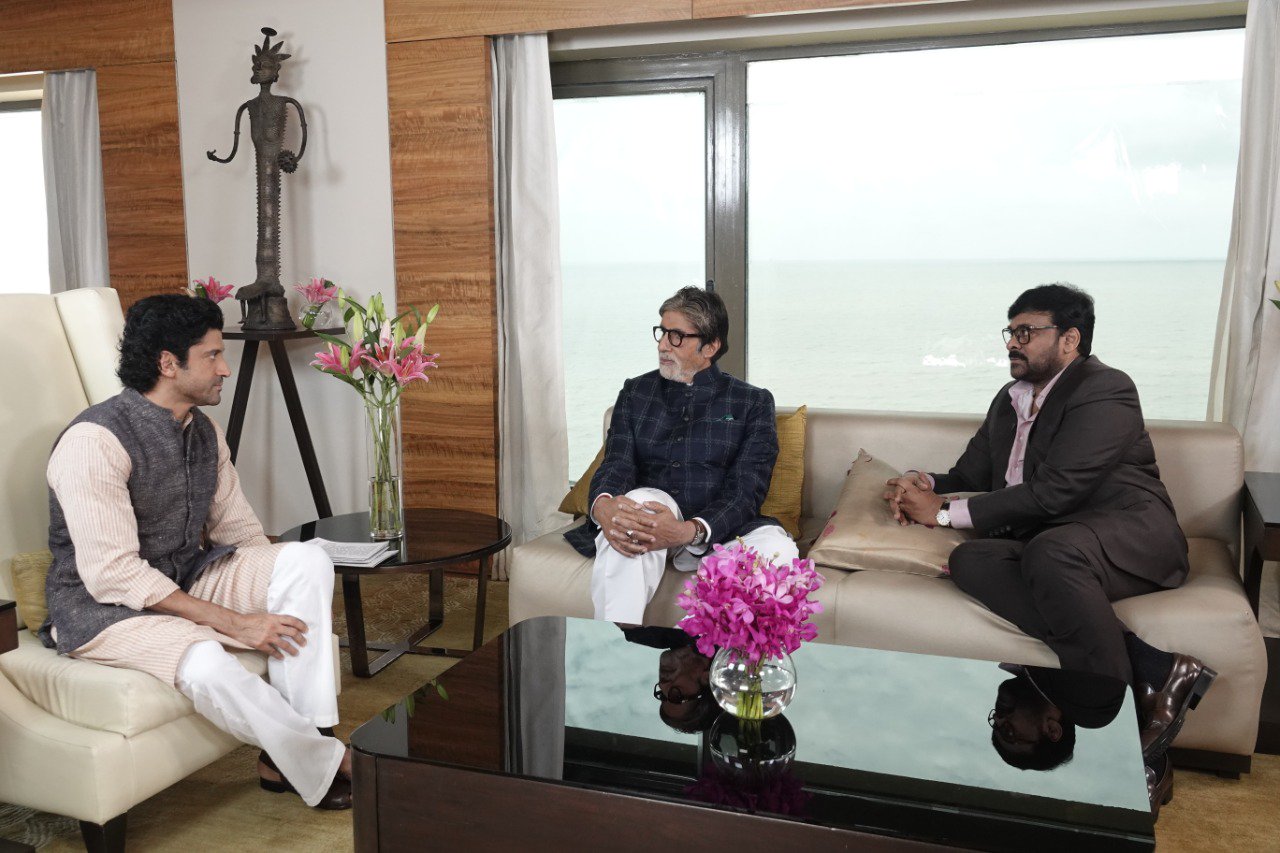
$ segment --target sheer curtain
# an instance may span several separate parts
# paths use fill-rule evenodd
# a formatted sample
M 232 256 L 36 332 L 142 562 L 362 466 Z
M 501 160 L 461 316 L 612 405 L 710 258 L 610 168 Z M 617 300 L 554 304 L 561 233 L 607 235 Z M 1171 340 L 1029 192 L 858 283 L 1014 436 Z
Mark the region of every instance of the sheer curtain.
M 50 287 L 54 293 L 80 287 L 109 285 L 105 212 L 95 71 L 91 70 L 46 73 L 42 109 L 43 152 L 47 205 Z
M 1243 436 L 1246 470 L 1280 471 L 1280 311 L 1269 301 L 1280 296 L 1273 284 L 1280 276 L 1280 44 L 1280 0 L 1250 0 L 1247 12 L 1241 136 L 1234 211 L 1215 350 L 1213 381 L 1210 397 L 1210 418 L 1232 423 Z
M 513 545 L 519 545 L 570 520 L 556 510 L 567 488 L 567 433 L 564 406 L 557 163 L 547 39 L 546 34 L 502 36 L 493 39 L 493 122 L 497 261 L 499 473 L 498 492 L 500 515 L 513 527 Z M 506 578 L 505 554 L 495 561 L 496 576 Z

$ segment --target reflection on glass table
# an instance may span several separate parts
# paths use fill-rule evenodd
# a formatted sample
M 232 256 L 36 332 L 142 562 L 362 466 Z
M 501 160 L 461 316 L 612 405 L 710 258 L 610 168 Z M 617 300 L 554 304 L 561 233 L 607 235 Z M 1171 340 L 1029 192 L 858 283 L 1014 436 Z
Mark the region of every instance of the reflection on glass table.
M 571 788 L 807 823 L 827 828 L 1005 850 L 1087 843 L 1090 849 L 1150 849 L 1154 842 L 1132 694 L 1119 682 L 1080 673 L 813 643 L 794 655 L 800 686 L 786 714 L 751 728 L 705 702 L 707 662 L 675 628 L 629 629 L 589 620 L 542 617 L 515 626 L 388 712 L 358 729 L 351 739 L 357 751 L 373 756 L 540 783 L 540 797 Z

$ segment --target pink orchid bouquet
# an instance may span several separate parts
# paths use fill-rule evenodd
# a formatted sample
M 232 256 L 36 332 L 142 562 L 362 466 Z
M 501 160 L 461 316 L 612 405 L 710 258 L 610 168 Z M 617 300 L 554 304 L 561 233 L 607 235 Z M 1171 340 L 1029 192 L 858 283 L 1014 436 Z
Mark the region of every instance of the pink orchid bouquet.
M 811 560 L 797 559 L 786 563 L 774 564 L 739 541 L 728 546 L 718 545 L 702 559 L 694 577 L 685 583 L 685 590 L 676 601 L 687 614 L 678 625 L 696 638 L 699 652 L 708 656 L 716 655 L 717 648 L 730 648 L 732 656 L 745 660 L 749 668 L 758 668 L 763 661 L 795 652 L 802 643 L 817 637 L 817 628 L 808 620 L 811 615 L 822 611 L 822 605 L 808 596 L 822 586 L 823 580 Z
M 374 539 L 395 538 L 403 528 L 400 477 L 400 451 L 398 405 L 404 389 L 415 381 L 428 382 L 427 368 L 437 368 L 438 353 L 428 354 L 425 350 L 425 336 L 439 309 L 438 303 L 424 317 L 415 306 L 393 317 L 388 314 L 381 294 L 376 294 L 363 304 L 338 290 L 332 299 L 344 310 L 343 317 L 347 340 L 321 332 L 315 332 L 328 346 L 317 354 L 311 365 L 353 387 L 365 403 L 370 442 L 371 526 Z
M 204 280 L 197 279 L 193 281 L 192 287 L 187 289 L 188 294 L 196 298 L 206 298 L 216 304 L 228 298 L 232 294 L 233 286 L 220 284 L 212 275 Z

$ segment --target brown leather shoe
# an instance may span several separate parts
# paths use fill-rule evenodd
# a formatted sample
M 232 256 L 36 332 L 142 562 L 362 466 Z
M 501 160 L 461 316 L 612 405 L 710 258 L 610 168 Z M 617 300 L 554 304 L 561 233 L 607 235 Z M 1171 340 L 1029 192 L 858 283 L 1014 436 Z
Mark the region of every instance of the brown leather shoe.
M 1160 760 L 1163 764 L 1162 768 L 1154 767 L 1149 764 L 1145 767 L 1147 786 L 1153 819 L 1158 819 L 1160 808 L 1171 801 L 1173 794 L 1173 770 L 1172 761 L 1166 756 L 1162 756 Z
M 314 807 L 326 810 L 344 810 L 352 808 L 351 780 L 338 772 L 326 793 Z M 298 793 L 291 783 L 282 775 L 266 751 L 261 751 L 259 757 L 260 788 L 275 793 Z M 262 774 L 264 766 L 279 777 L 278 781 L 265 778 Z
M 1182 727 L 1187 712 L 1196 708 L 1200 700 L 1209 689 L 1217 673 L 1192 656 L 1175 654 L 1172 667 L 1164 685 L 1157 691 L 1153 685 L 1141 685 L 1139 704 L 1142 724 L 1141 739 L 1144 760 L 1149 764 L 1165 752 Z

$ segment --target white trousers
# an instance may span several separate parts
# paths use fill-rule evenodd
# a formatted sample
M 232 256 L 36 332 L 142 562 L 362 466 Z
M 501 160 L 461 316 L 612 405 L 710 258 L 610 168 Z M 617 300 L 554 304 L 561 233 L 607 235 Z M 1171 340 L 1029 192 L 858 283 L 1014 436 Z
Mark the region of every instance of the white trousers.
M 332 727 L 338 720 L 332 636 L 333 564 L 323 550 L 314 545 L 293 542 L 282 549 L 275 562 L 267 594 L 267 612 L 300 618 L 307 626 L 306 643 L 295 656 L 286 654 L 282 660 L 268 658 L 268 683 L 244 668 L 220 643 L 209 639 L 189 646 L 178 668 L 176 685 L 194 704 L 197 712 L 234 737 L 264 749 L 308 805 L 313 806 L 325 795 L 337 772 L 346 748 L 338 739 L 320 735 L 316 727 Z
M 603 528 L 596 538 L 597 552 L 592 569 L 591 592 L 595 619 L 634 624 L 644 624 L 644 611 L 660 584 L 669 553 L 667 549 L 654 550 L 639 556 L 627 555 L 612 548 Z M 755 529 L 741 537 L 743 543 L 763 556 L 776 562 L 790 562 L 798 557 L 798 547 L 781 526 L 767 525 Z M 662 491 L 652 488 L 638 488 L 627 493 L 627 497 L 637 502 L 654 501 L 665 503 L 679 519 L 684 519 L 673 497 Z M 683 548 L 674 555 L 673 564 L 678 571 L 694 572 L 703 554 L 695 554 Z

